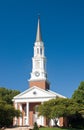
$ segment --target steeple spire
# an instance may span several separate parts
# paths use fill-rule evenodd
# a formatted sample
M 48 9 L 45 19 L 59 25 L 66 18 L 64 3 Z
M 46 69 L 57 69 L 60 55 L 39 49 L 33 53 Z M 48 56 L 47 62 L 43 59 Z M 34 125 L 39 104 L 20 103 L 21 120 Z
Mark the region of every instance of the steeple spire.
M 38 16 L 38 22 L 37 29 L 36 42 L 41 42 L 42 40 L 41 33 L 40 22 L 40 18 Z
M 31 87 L 36 86 L 42 89 L 49 89 L 49 82 L 47 80 L 46 64 L 46 59 L 44 51 L 44 44 L 42 40 L 41 33 L 40 24 L 40 20 L 38 16 L 37 32 L 36 39 L 36 40 L 34 44 L 34 56 L 32 58 L 32 70 L 29 82 L 30 86 Z

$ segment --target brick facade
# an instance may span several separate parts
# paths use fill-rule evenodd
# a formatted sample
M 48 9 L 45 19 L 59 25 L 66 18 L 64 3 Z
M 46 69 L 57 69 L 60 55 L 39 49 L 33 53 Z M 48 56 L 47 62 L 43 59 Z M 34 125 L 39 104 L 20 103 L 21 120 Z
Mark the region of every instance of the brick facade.
M 30 87 L 36 86 L 42 89 L 46 89 L 44 90 L 49 89 L 51 89 L 49 87 L 49 83 L 47 81 L 43 80 L 40 80 L 36 81 L 30 81 L 29 84 Z
M 65 117 L 60 117 L 59 120 L 60 127 L 67 127 L 67 118 Z
M 34 119 L 33 115 L 35 114 L 35 107 L 36 105 L 40 105 L 42 103 L 30 103 L 29 106 L 29 122 L 30 126 L 33 126 L 34 124 Z

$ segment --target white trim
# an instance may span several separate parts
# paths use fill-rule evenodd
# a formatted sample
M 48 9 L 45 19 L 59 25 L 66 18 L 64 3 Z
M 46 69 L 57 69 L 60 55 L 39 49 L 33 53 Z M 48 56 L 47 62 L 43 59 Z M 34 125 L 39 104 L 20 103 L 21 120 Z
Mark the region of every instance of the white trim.
M 67 98 L 57 93 L 50 90 L 46 90 L 36 87 L 38 86 L 33 86 L 35 87 L 32 87 L 21 93 L 14 97 L 12 101 L 15 101 L 15 99 L 20 99 L 20 95 L 21 96 L 36 88 L 37 89 L 49 95 L 51 95 L 47 97 L 48 98 L 50 98 L 54 97 L 55 99 L 56 96 L 64 98 Z M 35 97 L 31 97 L 31 99 L 33 98 L 37 98 Z M 21 99 L 25 99 L 23 98 L 21 97 Z M 45 96 L 43 97 L 46 98 L 46 97 Z M 41 98 L 40 96 L 39 98 Z M 28 97 L 27 99 L 29 99 Z
M 48 91 L 53 94 L 54 94 L 59 97 L 66 98 L 66 97 L 53 91 L 49 90 Z

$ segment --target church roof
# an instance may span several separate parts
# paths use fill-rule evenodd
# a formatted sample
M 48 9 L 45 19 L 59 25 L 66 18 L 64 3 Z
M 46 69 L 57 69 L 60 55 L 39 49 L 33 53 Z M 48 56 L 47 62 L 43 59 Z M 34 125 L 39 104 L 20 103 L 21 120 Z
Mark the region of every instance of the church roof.
M 40 18 L 38 18 L 38 22 L 37 29 L 36 42 L 41 42 L 42 40 L 41 32 L 40 23 Z
M 65 97 L 61 95 L 50 90 L 46 90 L 39 88 L 35 86 L 33 87 L 32 87 L 23 92 L 19 94 L 13 98 L 13 101 L 20 102 L 26 102 L 24 101 L 33 102 L 38 102 L 36 101 L 40 102 L 43 101 L 47 101 L 54 98 L 58 97 L 62 98 L 66 98 Z

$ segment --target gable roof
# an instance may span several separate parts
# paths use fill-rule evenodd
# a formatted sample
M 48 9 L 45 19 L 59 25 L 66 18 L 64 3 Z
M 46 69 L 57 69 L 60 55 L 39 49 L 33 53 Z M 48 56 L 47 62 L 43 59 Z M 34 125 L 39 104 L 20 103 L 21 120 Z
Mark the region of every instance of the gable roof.
M 50 90 L 45 90 L 37 87 L 35 86 L 30 88 L 25 91 L 19 94 L 13 98 L 13 101 L 18 100 L 18 101 L 20 100 L 20 101 L 22 100 L 25 99 L 25 100 L 30 100 L 30 99 L 34 101 L 35 100 L 39 99 L 39 100 L 44 99 L 45 100 L 45 99 L 52 99 L 57 97 L 66 98 L 63 96 Z M 33 100 L 34 99 L 34 100 Z

